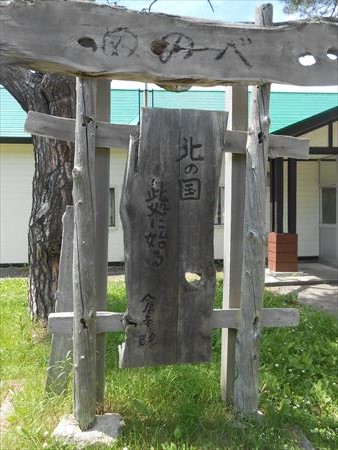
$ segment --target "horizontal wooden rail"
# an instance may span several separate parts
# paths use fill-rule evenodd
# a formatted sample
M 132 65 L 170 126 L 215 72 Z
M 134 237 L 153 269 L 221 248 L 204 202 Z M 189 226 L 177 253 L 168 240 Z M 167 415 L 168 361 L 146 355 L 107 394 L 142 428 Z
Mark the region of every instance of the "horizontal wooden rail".
M 60 118 L 33 111 L 29 111 L 25 124 L 25 130 L 30 133 L 38 135 L 51 137 L 62 140 L 71 141 L 75 140 L 75 119 Z M 129 140 L 131 134 L 138 133 L 139 126 L 112 124 L 97 121 L 96 144 L 99 147 L 105 147 L 127 149 L 129 148 Z M 309 151 L 309 140 L 286 136 L 274 135 L 270 135 L 269 157 L 272 158 L 282 157 L 287 158 L 308 159 Z M 245 154 L 247 136 L 246 132 L 228 130 L 226 136 L 226 146 L 224 152 L 231 153 Z
M 298 309 L 290 308 L 265 308 L 262 314 L 262 327 L 283 327 L 288 326 L 293 327 L 299 325 L 299 313 Z M 96 330 L 97 334 L 111 332 L 123 332 L 125 328 L 123 321 L 123 313 L 106 312 L 98 311 L 97 313 Z M 50 334 L 71 335 L 73 328 L 73 320 L 74 316 L 72 312 L 66 312 L 64 313 L 53 313 L 49 315 L 48 324 L 48 331 Z M 211 324 L 212 328 L 231 328 L 235 329 L 238 327 L 239 315 L 239 309 L 231 309 L 227 310 L 215 309 L 212 315 Z

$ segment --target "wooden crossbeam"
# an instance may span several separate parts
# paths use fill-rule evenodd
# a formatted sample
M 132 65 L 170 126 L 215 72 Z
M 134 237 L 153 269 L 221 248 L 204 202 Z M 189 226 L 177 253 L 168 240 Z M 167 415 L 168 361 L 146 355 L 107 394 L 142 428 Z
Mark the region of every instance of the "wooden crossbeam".
M 37 112 L 29 110 L 24 127 L 26 132 L 46 137 L 75 142 L 75 119 L 63 118 Z M 109 123 L 97 121 L 96 124 L 96 143 L 97 147 L 104 147 L 128 149 L 129 145 L 130 135 L 138 131 L 139 127 L 131 125 L 109 124 Z
M 29 111 L 25 124 L 25 131 L 38 135 L 62 140 L 71 141 L 75 141 L 75 119 L 70 119 L 57 117 L 33 111 Z M 138 132 L 139 126 L 111 124 L 97 121 L 96 142 L 98 147 L 106 147 L 128 149 L 129 145 L 130 135 Z M 287 158 L 308 159 L 309 151 L 309 140 L 286 136 L 274 135 L 270 135 L 269 156 L 271 159 L 281 157 Z M 227 153 L 245 154 L 247 136 L 246 132 L 227 130 L 226 139 L 226 146 L 224 150 Z
M 15 64 L 45 72 L 58 72 L 74 76 L 95 77 L 153 82 L 164 85 L 168 84 L 207 85 L 231 84 L 239 81 L 243 83 L 271 82 L 301 85 L 335 85 L 337 80 L 337 62 L 329 59 L 328 53 L 336 51 L 337 21 L 295 22 L 277 24 L 266 28 L 257 25 L 239 24 L 228 24 L 160 14 L 139 13 L 122 8 L 92 3 L 47 0 L 31 2 L 1 2 L 0 15 L 1 43 L 1 64 Z M 314 66 L 303 66 L 298 58 L 311 53 L 316 59 Z
M 287 158 L 308 159 L 309 155 L 309 140 L 287 136 L 277 135 L 270 135 L 268 154 L 269 152 L 269 158 L 273 159 L 281 157 Z M 247 133 L 242 131 L 234 131 L 228 130 L 226 137 L 226 145 L 225 152 L 241 154 L 246 154 Z
M 293 327 L 299 325 L 299 313 L 298 309 L 292 308 L 265 308 L 262 313 L 262 327 Z M 124 314 L 112 312 L 97 311 L 96 330 L 96 334 L 111 332 L 124 332 L 125 328 L 123 320 Z M 73 330 L 73 318 L 74 314 L 71 312 L 65 312 L 63 313 L 53 313 L 49 315 L 48 324 L 48 333 L 59 335 L 71 335 Z M 211 320 L 211 328 L 226 328 L 237 329 L 239 325 L 239 309 L 236 308 L 227 310 L 214 309 Z

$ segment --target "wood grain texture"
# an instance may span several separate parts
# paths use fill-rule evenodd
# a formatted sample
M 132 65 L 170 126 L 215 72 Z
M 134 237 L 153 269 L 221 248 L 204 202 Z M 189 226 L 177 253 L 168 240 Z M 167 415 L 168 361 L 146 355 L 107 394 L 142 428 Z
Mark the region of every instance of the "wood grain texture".
M 299 325 L 299 310 L 292 308 L 266 308 L 262 310 L 261 326 L 269 328 L 272 327 L 293 327 Z M 240 325 L 240 308 L 231 308 L 226 310 L 214 310 L 212 317 L 212 328 L 234 329 L 238 329 Z
M 25 131 L 34 134 L 51 137 L 62 140 L 75 141 L 75 119 L 70 119 L 60 118 L 33 111 L 29 111 L 25 124 Z M 96 146 L 129 149 L 129 143 L 130 135 L 138 131 L 139 127 L 131 125 L 124 125 L 112 124 L 98 121 L 96 133 Z M 273 159 L 278 157 L 304 159 L 308 159 L 309 151 L 309 140 L 287 136 L 275 135 L 271 135 L 269 145 L 269 158 Z M 226 145 L 224 149 L 225 153 L 233 153 L 245 155 L 247 136 L 245 131 L 228 130 L 226 136 Z
M 236 342 L 235 363 L 234 405 L 236 412 L 244 416 L 258 414 L 258 387 L 259 353 L 261 322 L 261 313 L 263 302 L 265 255 L 265 202 L 269 139 L 269 127 L 270 123 L 269 114 L 270 84 L 261 84 L 253 87 L 250 102 L 250 112 L 247 142 L 245 199 L 244 218 L 243 261 L 241 285 L 240 318 L 240 325 L 237 332 Z M 257 10 L 256 21 L 260 24 L 272 24 L 272 4 L 266 4 Z
M 25 131 L 34 134 L 47 137 L 52 137 L 56 139 L 74 142 L 75 140 L 75 119 L 71 119 L 61 118 L 33 111 L 29 111 L 25 123 Z M 100 147 L 119 148 L 128 149 L 129 145 L 130 135 L 138 130 L 138 127 L 130 125 L 112 124 L 105 122 L 97 121 L 96 138 L 96 146 Z
M 123 317 L 123 313 L 118 313 L 103 311 L 97 311 L 96 316 L 96 334 L 111 332 L 119 332 L 124 331 Z M 65 313 L 59 312 L 61 313 L 53 313 L 49 315 L 48 324 L 48 333 L 51 334 L 51 333 L 63 335 L 72 335 L 73 329 L 73 323 L 74 313 L 72 312 Z
M 73 296 L 74 300 L 73 355 L 74 366 L 73 405 L 74 415 L 82 431 L 91 427 L 95 423 L 96 400 L 96 295 L 95 272 L 95 218 L 96 210 L 94 165 L 95 155 L 95 138 L 96 126 L 94 118 L 95 114 L 96 81 L 77 78 L 76 82 L 77 94 L 77 99 L 75 139 L 75 150 L 73 176 L 74 223 L 73 264 Z
M 140 141 L 133 140 L 129 154 L 121 205 L 121 214 L 124 230 L 126 279 L 128 308 L 125 318 L 126 328 L 126 341 L 121 351 L 121 367 L 127 367 L 209 361 L 211 357 L 211 320 L 215 285 L 215 273 L 213 257 L 213 222 L 225 136 L 227 114 L 220 112 L 160 109 L 143 109 Z M 187 273 L 198 274 L 196 282 L 186 277 Z
M 101 145 L 97 141 L 97 129 L 96 131 L 95 142 L 96 146 L 95 151 L 95 187 L 96 205 L 100 205 L 96 208 L 96 217 L 95 228 L 96 232 L 95 243 L 95 256 L 96 308 L 102 310 L 107 310 L 107 291 L 108 269 L 108 234 L 109 230 L 107 226 L 109 214 L 109 197 L 110 175 L 110 145 Z M 105 334 L 97 334 L 96 339 L 96 402 L 102 405 L 104 400 L 105 382 L 105 357 L 106 353 Z M 111 93 L 110 80 L 97 80 L 96 110 L 96 117 L 104 123 L 110 122 Z
M 224 239 L 223 270 L 224 274 L 223 287 L 223 309 L 240 308 L 240 292 L 243 251 L 243 232 L 246 161 L 245 154 L 225 154 L 224 175 Z M 235 373 L 236 328 L 222 329 L 221 362 L 221 368 L 220 381 L 222 397 L 229 406 L 233 404 Z M 229 130 L 226 137 L 227 149 L 231 140 L 228 135 L 229 131 L 232 135 L 238 130 L 243 130 L 245 137 L 248 123 L 248 87 L 236 85 L 227 89 L 226 108 L 229 112 Z M 235 144 L 232 148 L 245 148 L 242 141 Z M 242 140 L 242 132 L 239 132 Z
M 287 136 L 277 135 L 270 135 L 268 153 L 268 158 L 273 159 L 281 157 L 285 158 L 308 159 L 309 155 L 309 140 Z M 226 145 L 225 152 L 240 154 L 246 154 L 247 132 L 233 131 L 228 130 L 226 138 Z
M 1 42 L 0 55 L 2 64 L 15 64 L 45 72 L 60 72 L 74 76 L 90 76 L 150 82 L 161 84 L 214 85 L 237 82 L 252 83 L 260 81 L 304 85 L 335 85 L 337 80 L 337 61 L 331 61 L 327 55 L 328 49 L 336 48 L 337 21 L 291 22 L 267 27 L 239 24 L 229 24 L 169 16 L 164 14 L 140 13 L 106 5 L 50 0 L 31 3 L 6 3 L 1 6 L 0 15 Z M 301 66 L 297 58 L 309 52 L 316 57 L 317 63 L 310 67 Z
M 299 310 L 290 308 L 267 308 L 262 310 L 262 327 L 282 327 L 289 326 L 291 327 L 299 325 Z M 120 332 L 126 330 L 123 321 L 124 314 L 104 311 L 97 311 L 96 329 L 96 333 Z M 73 320 L 74 314 L 71 312 L 65 313 L 62 312 L 50 314 L 48 322 L 48 332 L 57 335 L 71 336 L 73 328 Z M 211 328 L 226 328 L 237 329 L 239 325 L 239 307 L 225 310 L 213 310 L 211 320 Z
M 62 223 L 63 221 L 62 243 L 60 257 L 58 285 L 58 289 L 56 294 L 55 313 L 61 313 L 73 311 L 73 290 L 72 281 L 73 247 L 74 212 L 72 206 L 67 206 L 66 211 L 63 216 Z M 71 336 L 53 335 L 52 337 L 49 363 L 47 371 L 46 386 L 46 392 L 51 392 L 58 395 L 67 390 L 70 372 L 72 367 L 72 355 L 73 343 Z

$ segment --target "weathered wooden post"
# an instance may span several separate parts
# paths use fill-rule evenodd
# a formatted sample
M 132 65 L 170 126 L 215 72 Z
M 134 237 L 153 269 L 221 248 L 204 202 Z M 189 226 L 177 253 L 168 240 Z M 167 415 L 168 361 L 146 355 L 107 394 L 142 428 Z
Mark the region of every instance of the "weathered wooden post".
M 77 96 L 75 135 L 75 152 L 73 176 L 74 226 L 73 259 L 73 277 L 74 321 L 73 335 L 74 343 L 73 351 L 74 371 L 73 396 L 74 415 L 81 429 L 85 430 L 91 427 L 95 421 L 96 397 L 96 319 L 95 260 L 95 217 L 96 211 L 95 202 L 95 178 L 94 169 L 96 123 L 95 119 L 96 81 L 77 78 L 76 84 Z
M 224 248 L 223 263 L 224 267 L 223 292 L 223 309 L 240 308 L 240 290 L 242 270 L 243 250 L 243 233 L 244 205 L 246 162 L 245 154 L 230 153 L 225 155 L 224 180 Z M 222 332 L 221 371 L 221 388 L 222 398 L 229 404 L 233 403 L 235 372 L 235 346 L 237 330 L 233 328 L 224 328 Z M 248 87 L 238 85 L 228 88 L 226 109 L 229 113 L 229 129 L 246 131 L 248 120 Z
M 259 360 L 259 347 L 263 301 L 265 269 L 265 207 L 266 181 L 269 141 L 269 127 L 270 123 L 269 114 L 270 84 L 266 83 L 253 87 L 251 98 L 249 124 L 247 143 L 244 232 L 243 255 L 243 263 L 241 287 L 240 318 L 236 341 L 234 400 L 235 409 L 243 415 L 258 413 L 258 382 Z M 256 10 L 256 25 L 263 26 L 272 25 L 273 6 L 267 3 Z
M 56 298 L 55 313 L 73 312 L 73 243 L 74 215 L 73 206 L 67 206 L 63 219 L 62 245 L 61 249 L 59 269 L 58 288 L 56 294 Z M 46 381 L 46 391 L 56 394 L 60 394 L 67 389 L 69 376 L 72 367 L 73 343 L 72 338 L 68 336 L 52 335 L 51 349 Z
M 108 218 L 110 158 L 110 150 L 109 146 L 99 146 L 96 141 L 95 160 L 95 176 L 96 208 L 95 265 L 95 270 L 97 309 L 103 311 L 107 309 L 107 287 L 108 265 Z M 105 334 L 98 334 L 96 343 L 97 347 L 96 376 L 96 399 L 97 403 L 102 403 L 104 399 L 105 381 Z M 97 120 L 104 122 L 110 122 L 110 80 L 98 80 L 97 85 L 96 114 Z

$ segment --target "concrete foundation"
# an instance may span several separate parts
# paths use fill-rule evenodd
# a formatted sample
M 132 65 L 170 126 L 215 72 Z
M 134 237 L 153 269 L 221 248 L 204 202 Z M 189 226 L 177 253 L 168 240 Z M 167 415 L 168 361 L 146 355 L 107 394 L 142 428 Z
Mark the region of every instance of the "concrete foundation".
M 73 415 L 69 415 L 62 417 L 59 423 L 52 434 L 53 437 L 60 442 L 75 445 L 79 448 L 84 448 L 90 445 L 112 445 L 117 439 L 120 429 L 124 424 L 122 417 L 118 414 L 109 413 L 109 414 L 100 415 L 96 416 L 96 423 L 92 428 L 86 431 L 82 431 L 79 427 Z

